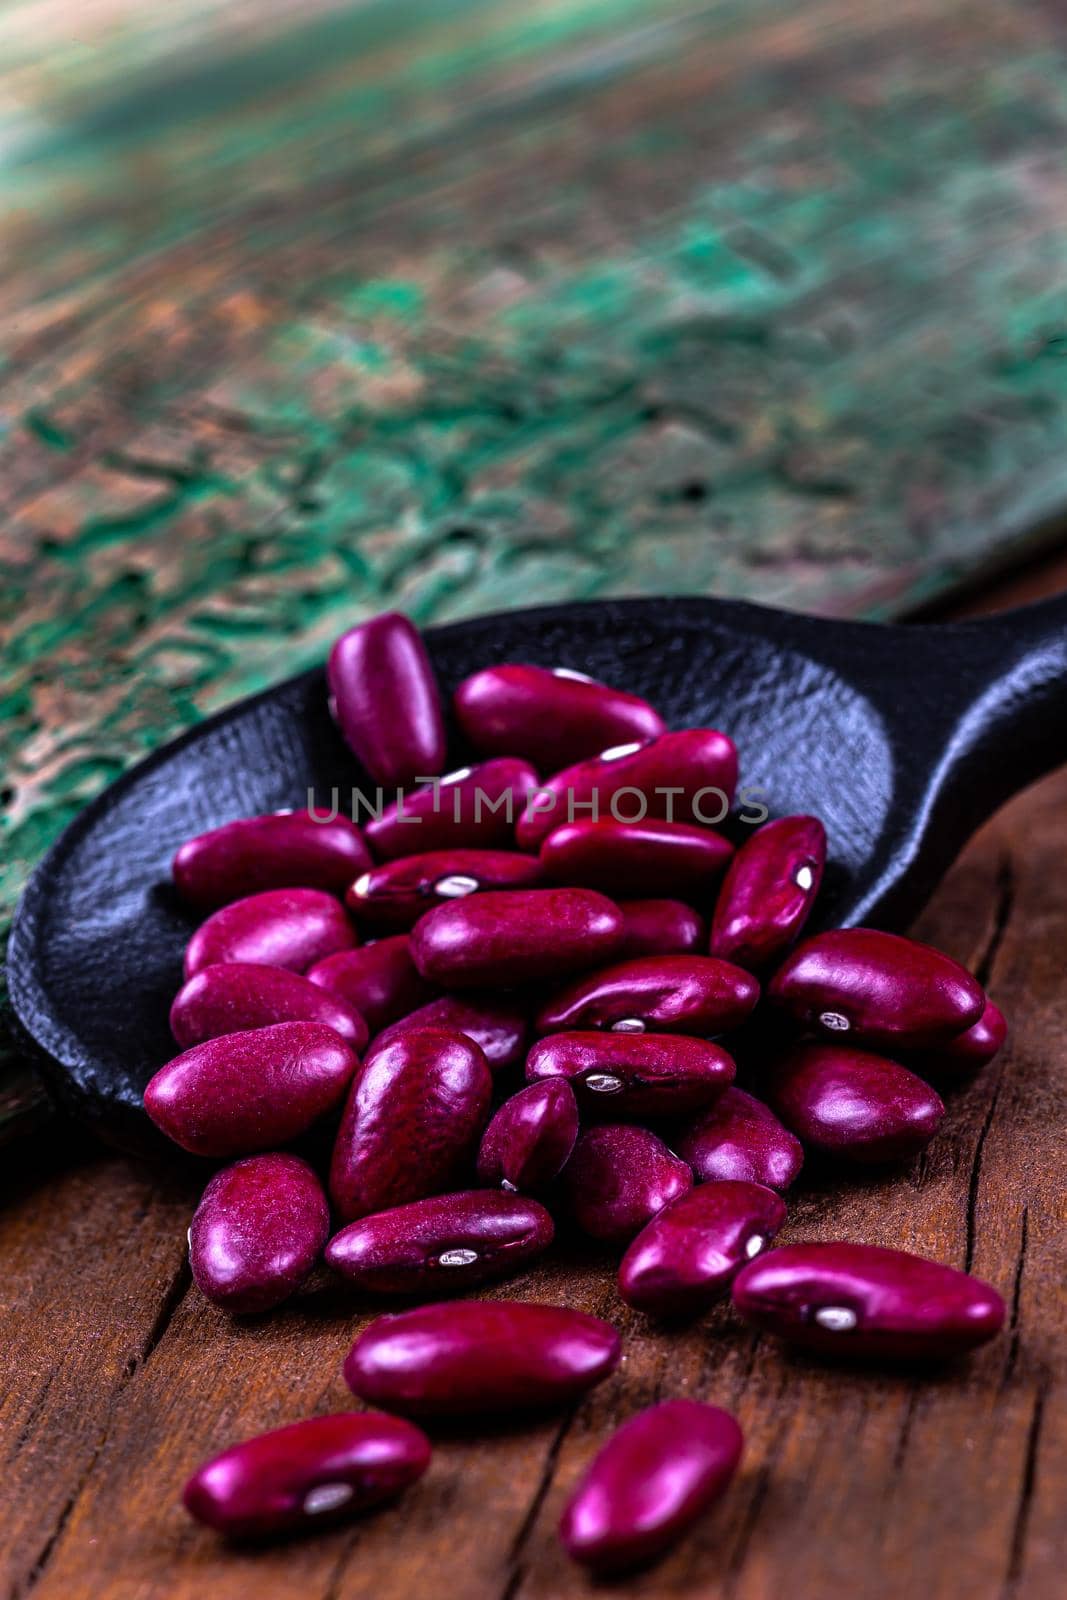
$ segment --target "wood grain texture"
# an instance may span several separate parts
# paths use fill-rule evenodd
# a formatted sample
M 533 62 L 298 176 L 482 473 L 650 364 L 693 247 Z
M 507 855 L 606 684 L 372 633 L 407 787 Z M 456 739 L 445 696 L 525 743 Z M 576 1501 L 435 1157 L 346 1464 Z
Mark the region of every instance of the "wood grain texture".
M 382 606 L 403 605 L 421 619 L 604 593 L 719 592 L 867 616 L 902 610 L 1045 534 L 1067 490 L 1067 388 L 1061 295 L 1067 264 L 1067 187 L 1061 158 L 1067 124 L 1067 21 L 1061 7 L 980 0 L 908 0 L 890 7 L 851 0 L 586 0 L 232 4 L 151 8 L 108 0 L 9 0 L 0 81 L 0 578 L 4 651 L 2 920 L 34 859 L 84 801 L 139 755 L 206 711 L 321 657 L 340 626 Z
M 206 1304 L 188 1282 L 182 1235 L 195 1198 L 186 1181 L 91 1152 L 69 1167 L 70 1152 L 26 1151 L 0 1216 L 3 1461 L 7 1504 L 6 1577 L 16 1595 L 35 1599 L 305 1595 L 315 1600 L 389 1600 L 443 1592 L 465 1600 L 560 1600 L 593 1591 L 557 1550 L 553 1529 L 566 1493 L 614 1423 L 659 1396 L 693 1394 L 735 1409 L 749 1440 L 742 1474 L 722 1503 L 663 1565 L 615 1589 L 648 1600 L 692 1594 L 710 1600 L 821 1600 L 838 1592 L 873 1600 L 1054 1600 L 1067 1554 L 1062 1511 L 1067 1485 L 1064 1325 L 1067 1007 L 1063 978 L 1067 918 L 1060 882 L 1067 839 L 1067 772 L 1019 796 L 968 848 L 915 931 L 975 967 L 1011 1020 L 1009 1046 L 987 1070 L 951 1094 L 945 1129 L 921 1157 L 898 1172 L 856 1180 L 809 1172 L 796 1187 L 783 1239 L 847 1237 L 912 1248 L 981 1274 L 1004 1292 L 1011 1313 L 1003 1336 L 957 1368 L 923 1374 L 837 1367 L 794 1356 L 744 1330 L 725 1307 L 684 1332 L 667 1334 L 619 1303 L 607 1257 L 570 1247 L 499 1294 L 570 1302 L 619 1322 L 627 1349 L 620 1372 L 573 1411 L 514 1431 L 441 1436 L 429 1475 L 400 1503 L 351 1528 L 277 1550 L 230 1552 L 185 1519 L 176 1500 L 183 1477 L 205 1456 L 252 1431 L 348 1404 L 339 1362 L 372 1310 L 322 1280 L 272 1318 L 235 1323 Z

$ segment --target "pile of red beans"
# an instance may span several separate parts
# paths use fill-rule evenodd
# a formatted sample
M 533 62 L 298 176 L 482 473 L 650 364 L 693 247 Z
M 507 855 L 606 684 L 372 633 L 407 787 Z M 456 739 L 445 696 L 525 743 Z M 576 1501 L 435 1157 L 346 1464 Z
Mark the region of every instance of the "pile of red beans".
M 283 1533 L 353 1514 L 397 1493 L 426 1470 L 431 1445 L 412 1420 L 566 1407 L 615 1369 L 622 1345 L 611 1324 L 562 1306 L 446 1298 L 521 1269 L 550 1246 L 559 1220 L 620 1251 L 619 1296 L 655 1318 L 698 1315 L 725 1293 L 750 1324 L 815 1352 L 894 1359 L 948 1358 L 995 1335 L 1005 1308 L 993 1288 L 943 1264 L 862 1243 L 797 1243 L 769 1252 L 806 1150 L 844 1164 L 884 1163 L 913 1156 L 937 1133 L 945 1108 L 928 1079 L 962 1074 L 990 1060 L 1004 1039 L 1004 1019 L 971 975 L 946 955 L 897 935 L 852 927 L 797 942 L 820 887 L 827 841 L 817 818 L 792 815 L 750 829 L 737 849 L 705 820 L 730 808 L 739 775 L 733 741 L 709 728 L 669 732 L 649 703 L 569 671 L 506 663 L 474 674 L 455 691 L 454 718 L 482 763 L 444 777 L 445 734 L 437 687 L 421 638 L 395 613 L 354 628 L 335 644 L 328 668 L 334 718 L 374 783 L 405 791 L 361 829 L 342 815 L 304 811 L 237 820 L 183 845 L 172 869 L 179 894 L 207 917 L 190 940 L 170 1023 L 182 1052 L 149 1082 L 144 1103 L 153 1121 L 183 1149 L 226 1163 L 210 1180 L 189 1230 L 193 1278 L 207 1298 L 235 1313 L 262 1312 L 294 1294 L 320 1260 L 362 1292 L 409 1302 L 362 1332 L 343 1365 L 349 1388 L 380 1411 L 321 1416 L 237 1445 L 196 1472 L 184 1494 L 191 1514 L 234 1537 Z M 725 1489 L 743 1449 L 737 1422 L 715 1407 L 675 1398 L 632 1417 L 608 1442 L 565 1510 L 559 1534 L 572 1557 L 600 1571 L 642 1563 L 662 1552 Z M 283 1148 L 338 1115 L 326 1186 L 309 1162 Z M 737 1087 L 728 1035 L 748 1036 L 752 1093 Z

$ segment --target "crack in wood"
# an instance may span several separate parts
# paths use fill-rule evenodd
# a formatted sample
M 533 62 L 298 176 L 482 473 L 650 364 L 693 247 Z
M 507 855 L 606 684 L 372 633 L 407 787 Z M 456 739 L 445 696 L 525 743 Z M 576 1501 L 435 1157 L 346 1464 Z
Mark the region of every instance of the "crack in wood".
M 777 1460 L 768 1460 L 756 1470 L 748 1481 L 751 1485 L 747 1505 L 739 1520 L 739 1535 L 723 1571 L 723 1596 L 734 1593 L 743 1575 L 749 1547 L 758 1526 L 777 1466 Z M 758 1333 L 752 1340 L 747 1363 L 727 1409 L 737 1412 L 741 1395 L 754 1371 L 757 1350 L 764 1341 Z M 793 1380 L 788 1370 L 783 1368 L 778 1374 L 774 1395 L 764 1397 L 765 1402 L 775 1413 L 787 1395 Z M 777 1438 L 778 1453 L 781 1454 L 784 1441 L 792 1430 L 795 1419 L 791 1413 L 783 1413 L 783 1422 Z
M 24 1578 L 13 1583 L 10 1593 L 10 1600 L 23 1600 L 37 1584 L 43 1574 L 64 1531 L 75 1506 L 94 1467 L 106 1435 L 106 1429 L 74 1488 L 64 1501 L 52 1530 Z
M 965 1215 L 966 1239 L 964 1270 L 969 1273 L 972 1269 L 976 1246 L 977 1222 L 977 1209 L 980 1187 L 982 1162 L 985 1143 L 991 1127 L 1000 1096 L 1001 1082 L 999 1078 L 992 1092 L 990 1101 L 976 1145 L 970 1171 Z
M 516 1532 L 507 1556 L 507 1575 L 499 1600 L 514 1600 L 525 1576 L 526 1570 L 522 1560 L 529 1538 L 551 1486 L 565 1439 L 577 1415 L 577 1408 L 573 1408 L 563 1420 L 545 1456 L 540 1476 L 525 1514 Z
M 1026 1542 L 1037 1477 L 1037 1465 L 1049 1385 L 1047 1380 L 1040 1385 L 1035 1396 L 1028 1435 L 1023 1473 L 1013 1526 L 1009 1564 L 1003 1592 L 1005 1599 L 1017 1593 L 1026 1554 Z
M 518 1568 L 511 1575 L 501 1595 L 501 1600 L 513 1600 L 518 1591 L 525 1576 L 525 1568 Z
M 723 1573 L 724 1593 L 728 1594 L 734 1591 L 746 1559 L 749 1546 L 770 1487 L 772 1471 L 768 1463 L 758 1469 L 752 1480 L 752 1489 L 737 1540 Z
M 1006 1386 L 1015 1374 L 1021 1344 L 1020 1321 L 1022 1284 L 1025 1268 L 1029 1239 L 1028 1206 L 1024 1205 L 1022 1213 L 1019 1250 L 1013 1284 L 1009 1320 L 1009 1345 L 1002 1386 Z
M 44 1407 L 47 1398 L 57 1376 L 57 1369 L 53 1368 L 47 1375 L 41 1387 L 28 1410 L 21 1428 L 13 1441 L 9 1455 L 10 1463 L 15 1460 L 29 1441 Z
M 322 1593 L 321 1600 L 338 1600 L 343 1575 L 359 1541 L 360 1534 L 358 1526 L 345 1541 L 342 1551 L 330 1573 Z
M 912 1435 L 921 1397 L 920 1384 L 914 1384 L 908 1391 L 893 1450 L 885 1490 L 879 1502 L 879 1513 L 875 1521 L 878 1539 L 884 1547 L 886 1536 L 892 1527 L 893 1500 L 908 1458 Z
M 107 1442 L 119 1401 L 130 1383 L 146 1364 L 163 1339 L 192 1280 L 188 1260 L 184 1258 L 162 1296 L 158 1310 L 139 1350 L 126 1363 L 115 1387 L 102 1425 L 84 1468 L 60 1509 L 52 1529 L 23 1577 L 14 1581 L 9 1600 L 26 1600 L 43 1576 Z
M 1010 852 L 1005 852 L 999 863 L 995 886 L 997 897 L 993 923 L 986 946 L 976 965 L 975 976 L 984 988 L 988 987 L 994 965 L 1005 935 L 1015 906 L 1016 888 L 1014 864 Z
M 552 1484 L 565 1441 L 578 1415 L 580 1406 L 575 1404 L 563 1419 L 545 1454 L 540 1474 L 524 1514 L 513 1537 L 506 1556 L 506 1576 L 497 1600 L 515 1600 L 525 1578 L 527 1569 L 523 1559 L 529 1540 Z M 610 1315 L 614 1300 L 613 1282 L 594 1309 L 594 1315 L 605 1316 Z
M 735 1383 L 732 1395 L 732 1404 L 736 1407 L 755 1369 L 758 1352 L 762 1343 L 762 1333 L 754 1332 L 748 1341 L 742 1360 L 742 1364 Z
M 162 1341 L 185 1295 L 193 1282 L 188 1258 L 184 1256 L 161 1302 L 159 1309 L 140 1350 L 127 1364 L 125 1379 L 116 1391 L 116 1400 L 132 1377 L 145 1366 Z
M 987 987 L 1013 913 L 1016 899 L 1015 873 L 1010 853 L 1005 852 L 999 866 L 997 878 L 997 903 L 992 927 L 986 947 L 976 965 L 975 975 L 983 988 Z M 966 1207 L 966 1231 L 965 1270 L 971 1272 L 975 1254 L 977 1233 L 977 1213 L 984 1148 L 998 1104 L 1003 1084 L 1004 1068 L 1001 1064 L 975 1148 L 970 1171 Z
M 892 1464 L 892 1476 L 894 1480 L 900 1475 L 906 1458 L 920 1398 L 919 1387 L 912 1388 L 908 1396 L 894 1452 Z

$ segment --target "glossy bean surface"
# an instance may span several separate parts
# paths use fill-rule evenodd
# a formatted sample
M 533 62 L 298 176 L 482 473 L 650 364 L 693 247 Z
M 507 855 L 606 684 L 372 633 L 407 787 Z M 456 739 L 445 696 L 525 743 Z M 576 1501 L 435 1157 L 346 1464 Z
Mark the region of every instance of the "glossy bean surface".
M 942 1045 L 918 1054 L 907 1062 L 916 1072 L 947 1081 L 974 1072 L 993 1060 L 1005 1043 L 1008 1027 L 1004 1014 L 992 1001 L 987 1000 L 981 1016 L 971 1026 Z
M 346 895 L 346 903 L 361 926 L 390 931 L 410 929 L 423 914 L 434 907 L 486 890 L 506 890 L 532 886 L 541 880 L 544 871 L 536 858 L 513 851 L 451 849 L 410 856 L 369 869 L 353 882 Z
M 308 1164 L 292 1154 L 273 1152 L 244 1158 L 216 1174 L 206 1188 L 192 1220 L 189 1241 L 190 1265 L 194 1282 L 207 1299 L 233 1313 L 259 1313 L 280 1304 L 300 1287 L 322 1254 L 329 1232 L 329 1207 L 318 1177 Z
M 687 1192 L 692 1186 L 692 1170 L 651 1131 L 632 1124 L 606 1124 L 595 1126 L 581 1133 L 562 1179 L 569 1209 L 578 1227 L 593 1238 L 621 1243 L 634 1237 L 657 1212 Z
M 473 1166 L 474 1155 L 488 1116 L 492 1089 L 491 1075 L 481 1050 L 462 1035 L 431 1029 L 402 1034 L 381 1048 L 371 1051 L 354 1081 L 343 1113 L 331 1162 L 329 1188 L 334 1210 L 343 1220 L 351 1220 L 455 1187 Z
M 613 1118 L 663 1117 L 698 1111 L 712 1104 L 735 1077 L 734 1061 L 725 1051 L 708 1041 L 681 1035 L 590 1031 L 554 1033 L 534 1044 L 527 1057 L 526 1076 L 529 1081 L 554 1077 L 568 1078 L 583 1110 Z
M 430 1300 L 462 1291 L 468 1286 L 519 1271 L 525 1263 L 544 1252 L 554 1237 L 551 1215 L 537 1201 L 500 1190 L 481 1189 L 434 1196 L 362 1218 L 343 1228 L 330 1242 L 325 1255 L 329 1265 L 362 1290 L 374 1293 L 411 1295 Z
M 284 888 L 315 888 L 339 893 L 372 862 L 359 829 L 343 817 L 319 821 L 304 809 L 235 820 L 186 841 L 177 851 L 171 868 L 175 886 L 184 901 L 204 911 L 262 891 Z
M 991 1339 L 1002 1326 L 1005 1309 L 1001 1296 L 988 1284 L 948 1266 L 900 1250 L 844 1242 L 788 1245 L 752 1262 L 735 1279 L 732 1290 L 735 1307 L 745 1319 L 760 1328 L 807 1349 L 834 1355 L 899 1359 L 936 1359 L 957 1355 Z
M 529 1023 L 525 1008 L 487 994 L 444 995 L 416 1009 L 378 1034 L 374 1042 L 376 1049 L 402 1033 L 425 1028 L 441 1028 L 464 1035 L 483 1051 L 490 1069 L 495 1073 L 524 1060 Z
M 465 679 L 455 691 L 454 710 L 461 729 L 474 749 L 484 755 L 509 755 L 521 757 L 543 771 L 552 771 L 594 755 L 611 746 L 657 736 L 665 731 L 661 717 L 646 701 L 570 670 L 511 663 L 488 668 Z
M 310 1418 L 239 1443 L 200 1467 L 186 1483 L 182 1499 L 190 1516 L 234 1539 L 260 1539 L 313 1530 L 361 1513 L 394 1497 L 420 1477 L 430 1463 L 430 1443 L 420 1429 L 396 1417 L 352 1412 Z
M 412 959 L 425 978 L 446 988 L 515 987 L 541 980 L 559 979 L 610 958 L 622 938 L 623 917 L 612 901 L 592 890 L 557 888 L 482 893 L 438 907 L 422 917 L 411 934 Z
M 580 885 L 601 890 L 619 898 L 658 893 L 704 897 L 720 879 L 734 851 L 728 841 L 710 830 L 687 824 L 654 819 L 642 822 L 628 822 L 580 820 L 557 827 L 540 845 L 540 860 L 547 880 Z
M 759 984 L 750 974 L 731 964 L 710 957 L 681 955 L 639 958 L 605 967 L 576 980 L 549 998 L 536 1017 L 535 1030 L 540 1033 L 594 1029 L 640 1030 L 694 1034 L 712 1034 L 729 1031 L 747 1018 L 759 998 Z
M 679 1155 L 688 1162 L 698 1183 L 731 1180 L 755 1183 L 783 1191 L 793 1183 L 803 1164 L 803 1146 L 764 1103 L 732 1085 L 717 1099 L 713 1106 L 676 1135 L 674 1142 Z
M 849 1036 L 849 1042 L 902 1050 L 943 1044 L 979 1019 L 986 1003 L 981 986 L 961 965 L 934 948 L 902 936 L 865 928 L 847 928 L 820 934 L 803 942 L 782 964 L 768 987 L 768 999 L 795 1021 L 831 1037 Z
M 771 821 L 747 838 L 728 867 L 715 907 L 709 948 L 711 954 L 758 973 L 778 960 L 799 936 L 818 895 L 826 859 L 826 834 L 822 823 L 813 816 L 797 815 Z
M 194 933 L 185 951 L 184 974 L 187 979 L 208 966 L 231 962 L 276 966 L 302 973 L 329 955 L 356 946 L 357 935 L 340 901 L 322 890 L 292 888 L 266 891 L 229 903 L 212 914 Z
M 233 962 L 203 968 L 185 983 L 171 1006 L 170 1025 L 175 1039 L 183 1049 L 224 1034 L 250 1030 L 288 1021 L 315 1021 L 334 1028 L 358 1054 L 362 1051 L 368 1040 L 368 1027 L 359 1012 L 340 997 L 310 982 L 307 978 L 284 968 Z
M 145 1089 L 144 1104 L 149 1117 L 166 1135 L 188 1152 L 223 1159 L 275 1148 L 294 1140 L 341 1100 L 358 1062 L 354 1053 L 332 1028 L 314 1022 L 291 1022 L 215 1038 L 185 1051 L 158 1071 Z
M 666 898 L 650 898 L 619 901 L 619 907 L 624 917 L 623 940 L 618 952 L 618 960 L 626 960 L 639 957 L 700 952 L 706 937 L 706 925 L 700 914 L 681 900 Z
M 333 712 L 344 738 L 375 781 L 386 786 L 408 786 L 442 773 L 446 750 L 442 712 L 435 678 L 423 641 L 409 619 L 398 613 L 384 613 L 346 632 L 334 644 L 329 656 L 327 675 Z
M 621 1297 L 633 1307 L 657 1316 L 697 1314 L 725 1293 L 738 1270 L 769 1246 L 785 1218 L 786 1206 L 778 1194 L 760 1184 L 726 1181 L 701 1184 L 656 1214 L 631 1243 L 620 1265 L 618 1280 Z
M 536 1193 L 543 1190 L 557 1178 L 572 1153 L 579 1131 L 579 1109 L 570 1083 L 564 1078 L 547 1078 L 530 1085 L 505 1101 L 494 1115 L 483 1136 L 477 1160 L 477 1176 L 481 1183 L 524 1193 Z
M 316 963 L 307 973 L 309 981 L 340 996 L 364 1017 L 373 1036 L 411 1011 L 430 1002 L 438 992 L 418 972 L 412 960 L 408 935 L 402 934 L 381 939 L 355 949 L 338 953 Z
M 741 1428 L 727 1411 L 689 1399 L 671 1399 L 645 1409 L 625 1422 L 600 1450 L 564 1509 L 558 1533 L 570 1557 L 597 1573 L 616 1574 L 656 1560 L 681 1539 L 727 1488 L 744 1450 Z
M 515 825 L 522 815 L 528 798 L 538 787 L 538 772 L 527 762 L 509 757 L 502 757 L 470 767 L 459 769 L 440 778 L 437 783 L 415 788 L 366 823 L 363 834 L 380 861 L 442 849 L 470 848 L 474 849 L 509 848 Z
M 889 1059 L 846 1046 L 814 1044 L 795 1049 L 769 1072 L 764 1086 L 771 1106 L 786 1125 L 808 1147 L 843 1160 L 865 1164 L 904 1159 L 920 1151 L 938 1131 L 944 1116 L 944 1105 L 932 1088 L 915 1074 Z
M 714 729 L 692 729 L 665 733 L 639 742 L 619 744 L 556 773 L 541 785 L 536 800 L 527 806 L 516 826 L 516 837 L 522 849 L 535 849 L 560 825 L 589 816 L 628 820 L 640 815 L 712 827 L 726 820 L 737 783 L 737 751 L 731 739 Z
M 619 1333 L 609 1323 L 575 1310 L 530 1302 L 460 1301 L 425 1306 L 377 1319 L 358 1337 L 344 1365 L 344 1377 L 352 1391 L 370 1404 L 416 1416 L 463 1416 L 566 1406 L 614 1371 L 622 1351 Z

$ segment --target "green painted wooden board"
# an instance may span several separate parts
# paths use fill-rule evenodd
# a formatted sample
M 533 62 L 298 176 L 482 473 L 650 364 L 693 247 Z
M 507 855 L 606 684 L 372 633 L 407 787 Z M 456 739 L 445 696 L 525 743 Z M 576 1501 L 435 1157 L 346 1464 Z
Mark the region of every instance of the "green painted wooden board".
M 877 616 L 906 610 L 1044 538 L 1067 502 L 1067 13 L 1050 3 L 1005 7 L 996 0 L 729 0 L 702 6 L 675 0 L 226 5 L 147 8 L 118 0 L 4 0 L 0 84 L 0 594 L 5 632 L 3 751 L 6 846 L 0 915 L 8 911 L 33 859 L 83 803 L 136 757 L 206 711 L 320 657 L 343 624 L 388 605 L 427 620 L 558 598 L 682 590 L 740 595 L 828 612 Z

